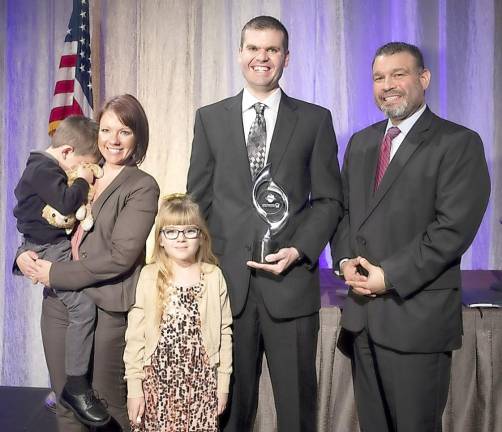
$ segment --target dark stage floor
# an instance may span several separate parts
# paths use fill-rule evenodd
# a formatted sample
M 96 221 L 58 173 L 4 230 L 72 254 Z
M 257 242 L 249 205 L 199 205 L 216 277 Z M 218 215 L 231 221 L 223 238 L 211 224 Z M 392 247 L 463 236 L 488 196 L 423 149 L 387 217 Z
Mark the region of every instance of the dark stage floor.
M 0 432 L 57 432 L 56 415 L 46 409 L 44 405 L 44 399 L 50 390 L 43 388 L 9 387 L 0 386 Z

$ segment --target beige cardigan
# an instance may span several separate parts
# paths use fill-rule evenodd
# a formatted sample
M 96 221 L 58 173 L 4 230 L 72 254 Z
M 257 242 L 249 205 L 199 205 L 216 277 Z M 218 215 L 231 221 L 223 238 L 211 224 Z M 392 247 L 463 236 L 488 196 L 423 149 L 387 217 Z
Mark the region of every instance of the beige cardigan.
M 160 327 L 156 324 L 157 308 L 157 298 L 156 281 L 159 267 L 155 264 L 151 264 L 144 267 L 141 272 L 136 291 L 136 301 L 128 314 L 128 325 L 125 337 L 126 345 L 124 353 L 125 371 L 129 398 L 143 396 L 142 382 L 145 378 L 144 367 L 150 365 L 151 357 L 155 350 L 160 336 Z M 232 370 L 232 318 L 225 280 L 221 271 L 218 267 L 204 262 L 202 266 L 203 290 L 198 298 L 198 304 L 201 321 L 201 327 L 203 343 L 209 358 L 210 365 L 217 368 L 217 393 L 229 393 L 229 383 Z

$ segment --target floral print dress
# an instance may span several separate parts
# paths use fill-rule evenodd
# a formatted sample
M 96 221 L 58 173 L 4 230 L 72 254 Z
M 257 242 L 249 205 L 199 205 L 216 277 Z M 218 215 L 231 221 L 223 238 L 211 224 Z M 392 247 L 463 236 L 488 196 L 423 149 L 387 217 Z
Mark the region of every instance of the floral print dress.
M 203 278 L 201 283 L 191 286 L 172 286 L 172 291 L 162 317 L 160 339 L 151 360 L 151 365 L 145 368 L 146 377 L 143 383 L 146 407 L 141 425 L 132 427 L 132 432 L 218 432 L 216 378 L 216 370 L 211 367 L 202 341 L 201 324 L 197 298 L 203 288 Z

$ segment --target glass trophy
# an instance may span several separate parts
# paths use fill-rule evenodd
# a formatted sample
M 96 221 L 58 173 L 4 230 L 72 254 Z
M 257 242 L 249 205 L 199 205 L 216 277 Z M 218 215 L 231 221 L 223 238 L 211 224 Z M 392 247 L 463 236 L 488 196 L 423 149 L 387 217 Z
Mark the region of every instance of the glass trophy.
M 281 247 L 274 237 L 284 228 L 289 218 L 289 201 L 287 196 L 283 189 L 273 181 L 270 171 L 271 165 L 268 164 L 258 173 L 254 181 L 253 188 L 253 204 L 258 214 L 267 225 L 267 230 L 263 237 L 254 241 L 252 257 L 253 261 L 262 263 L 266 263 L 265 258 L 268 254 L 276 253 Z

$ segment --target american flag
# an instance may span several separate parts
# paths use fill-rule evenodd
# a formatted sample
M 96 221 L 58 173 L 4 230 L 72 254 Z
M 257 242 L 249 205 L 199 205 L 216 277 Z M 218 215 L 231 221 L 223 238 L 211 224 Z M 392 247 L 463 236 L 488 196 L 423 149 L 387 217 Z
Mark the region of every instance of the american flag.
M 73 0 L 73 9 L 65 39 L 64 48 L 61 57 L 56 80 L 52 108 L 49 119 L 49 134 L 52 135 L 62 120 L 71 115 L 83 115 L 92 118 L 93 110 L 93 102 L 91 76 L 90 22 L 89 15 L 89 0 Z

